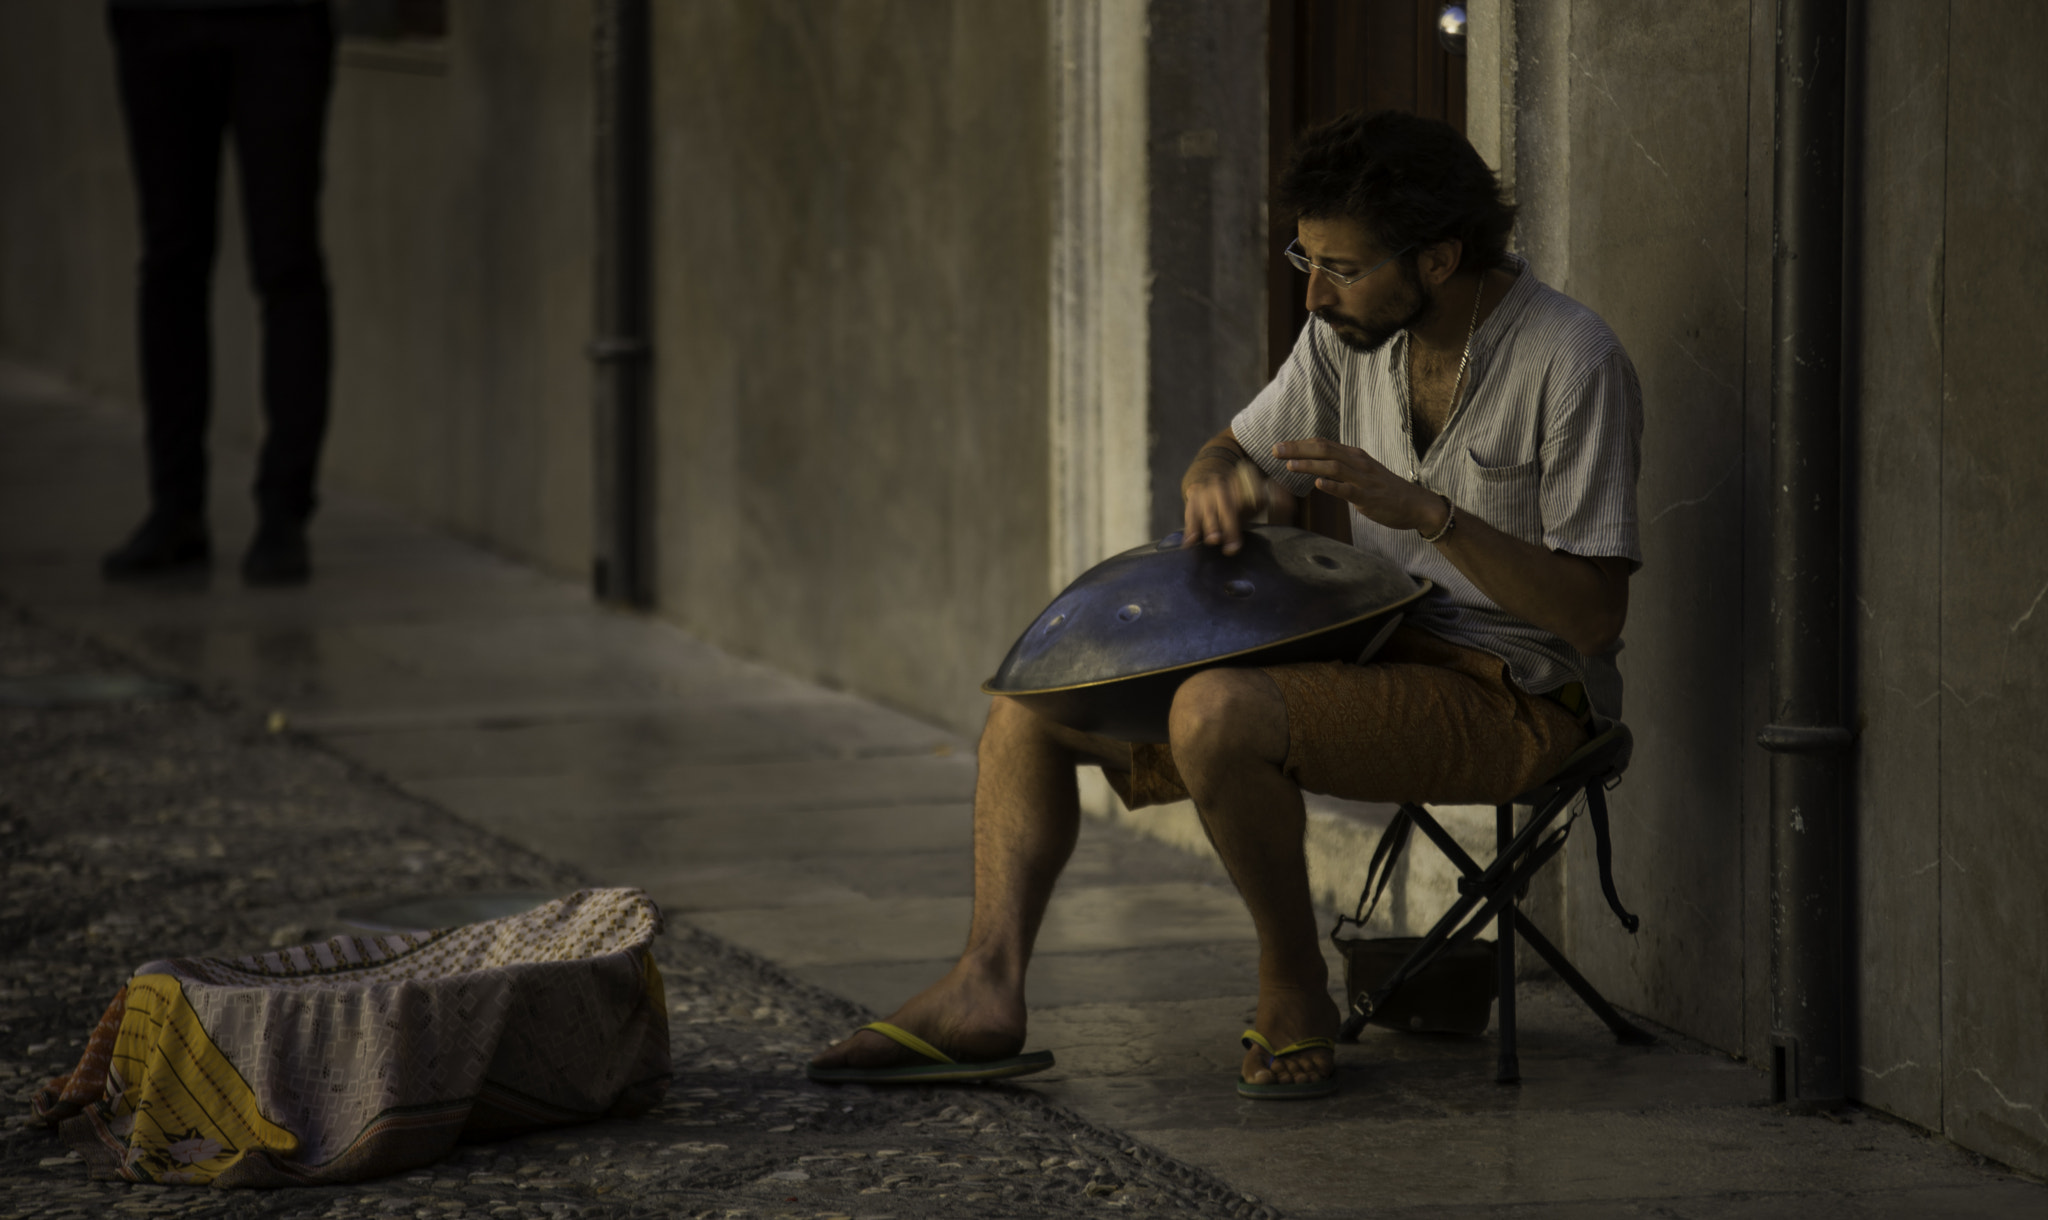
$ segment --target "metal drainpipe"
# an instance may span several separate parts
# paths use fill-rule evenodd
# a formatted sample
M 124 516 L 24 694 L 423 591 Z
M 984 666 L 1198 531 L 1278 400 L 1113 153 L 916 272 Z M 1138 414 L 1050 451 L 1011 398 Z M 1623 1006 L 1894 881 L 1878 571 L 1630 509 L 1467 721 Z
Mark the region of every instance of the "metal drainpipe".
M 648 273 L 650 214 L 649 135 L 650 127 L 649 10 L 646 0 L 595 0 L 596 333 L 587 351 L 595 366 L 595 524 L 593 590 L 599 600 L 641 607 L 652 602 L 648 525 L 650 511 Z
M 1848 0 L 1779 0 L 1777 30 L 1772 363 L 1772 552 L 1771 617 L 1774 631 L 1771 720 L 1757 736 L 1771 757 L 1772 1078 L 1774 1100 L 1826 1106 L 1845 1098 L 1846 927 L 1844 762 L 1852 737 L 1843 723 L 1842 521 L 1842 330 L 1843 302 L 1845 51 Z

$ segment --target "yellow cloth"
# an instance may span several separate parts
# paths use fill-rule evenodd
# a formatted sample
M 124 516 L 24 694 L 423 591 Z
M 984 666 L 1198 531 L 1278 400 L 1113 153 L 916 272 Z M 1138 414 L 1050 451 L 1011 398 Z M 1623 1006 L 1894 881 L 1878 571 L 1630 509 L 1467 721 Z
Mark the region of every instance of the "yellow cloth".
M 464 1136 L 498 1135 L 561 1123 L 640 1114 L 659 1101 L 670 1079 L 667 1009 L 650 945 L 660 928 L 659 911 L 640 890 L 583 890 L 518 915 L 442 931 L 346 937 L 234 959 L 184 958 L 147 963 L 108 1007 L 75 1071 L 50 1082 L 35 1097 L 35 1117 L 58 1128 L 95 1178 L 232 1188 L 330 1184 L 386 1176 L 436 1160 Z
M 178 979 L 161 973 L 132 978 L 112 1057 L 108 1090 L 113 1096 L 108 1115 L 112 1131 L 128 1135 L 128 1161 L 141 1179 L 176 1184 L 206 1185 L 257 1147 L 284 1156 L 296 1151 L 300 1142 L 292 1133 L 262 1117 L 253 1090 L 205 1032 Z

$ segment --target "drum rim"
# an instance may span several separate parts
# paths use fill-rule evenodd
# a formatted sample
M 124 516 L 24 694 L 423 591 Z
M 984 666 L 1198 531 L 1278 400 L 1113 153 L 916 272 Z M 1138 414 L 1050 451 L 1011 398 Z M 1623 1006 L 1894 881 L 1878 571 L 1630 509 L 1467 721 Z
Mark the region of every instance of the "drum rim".
M 1331 632 L 1405 607 L 1432 591 L 1435 586 L 1428 578 L 1414 577 L 1416 588 L 1403 598 L 1362 614 L 1308 631 L 1213 657 L 1166 666 L 1152 670 L 1060 686 L 1025 689 L 1002 689 L 994 685 L 999 673 L 984 681 L 979 688 L 982 693 L 1015 697 L 1069 692 L 1164 675 L 1180 670 L 1214 667 L 1234 659 Z

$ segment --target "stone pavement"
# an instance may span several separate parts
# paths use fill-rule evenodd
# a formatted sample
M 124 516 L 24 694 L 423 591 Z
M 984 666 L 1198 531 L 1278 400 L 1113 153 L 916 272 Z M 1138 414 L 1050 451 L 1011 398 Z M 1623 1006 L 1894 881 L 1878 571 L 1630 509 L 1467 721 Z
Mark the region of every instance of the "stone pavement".
M 233 561 L 249 530 L 246 457 L 221 453 L 213 498 L 218 570 L 212 581 L 145 590 L 102 585 L 95 556 L 132 526 L 142 509 L 138 428 L 132 417 L 0 365 L 0 595 L 55 623 L 292 728 L 466 822 L 596 881 L 645 886 L 669 913 L 811 985 L 880 1011 L 936 974 L 965 934 L 972 760 L 969 744 L 901 715 L 726 655 L 657 620 L 594 608 L 582 590 L 334 494 L 314 531 L 316 581 L 310 590 L 249 592 L 233 578 Z M 1333 1100 L 1282 1106 L 1240 1102 L 1230 1087 L 1253 990 L 1250 923 L 1213 862 L 1092 820 L 1049 915 L 1033 977 L 1031 1046 L 1055 1050 L 1061 1065 L 1022 1089 L 1205 1171 L 1291 1216 L 1444 1215 L 1759 1217 L 2043 1215 L 2048 1191 L 1881 1116 L 1799 1117 L 1770 1108 L 1759 1072 L 1671 1036 L 1656 1048 L 1624 1049 L 1554 987 L 1524 990 L 1521 1087 L 1492 1085 L 1490 1042 L 1373 1032 L 1339 1054 L 1346 1088 Z
M 1268 1220 L 1274 1213 L 1217 1180 L 1018 1089 L 832 1089 L 801 1078 L 802 1054 L 857 1018 L 852 1006 L 704 933 L 673 923 L 653 944 L 669 1004 L 673 1087 L 651 1113 L 463 1146 L 444 1159 L 375 1181 L 294 1190 L 218 1191 L 88 1180 L 76 1156 L 25 1110 L 40 1084 L 77 1063 L 84 1035 L 138 962 L 166 955 L 220 955 L 327 939 L 340 909 L 369 895 L 417 907 L 452 892 L 566 892 L 584 883 L 579 871 L 468 825 L 295 733 L 270 731 L 266 714 L 178 696 L 20 707 L 26 684 L 86 673 L 134 676 L 119 658 L 26 617 L 0 600 L 0 1094 L 13 1104 L 0 1120 L 0 1220 L 55 1220 L 103 1214 L 321 1220 L 390 1218 L 528 1220 L 773 1217 L 947 1220 L 963 1214 L 1019 1220 L 1100 1215 L 1105 1204 L 1130 1214 Z

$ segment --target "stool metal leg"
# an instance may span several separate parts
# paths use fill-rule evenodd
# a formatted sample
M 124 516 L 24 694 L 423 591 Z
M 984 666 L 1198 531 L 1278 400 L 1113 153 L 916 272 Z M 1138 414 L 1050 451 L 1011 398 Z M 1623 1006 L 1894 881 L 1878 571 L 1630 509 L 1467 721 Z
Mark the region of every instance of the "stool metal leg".
M 1590 983 L 1525 915 L 1517 911 L 1514 916 L 1521 935 L 1615 1034 L 1620 1042 L 1630 1045 L 1656 1045 L 1656 1037 L 1630 1022 L 1611 1006 Z
M 1515 939 L 1516 897 L 1510 888 L 1497 916 L 1497 972 L 1499 1043 L 1496 1081 L 1501 1084 L 1519 1083 L 1519 1068 L 1516 1044 L 1515 973 Z M 1496 806 L 1497 858 L 1507 852 L 1514 835 L 1512 804 Z M 1512 888 L 1513 882 L 1510 878 L 1505 884 Z

